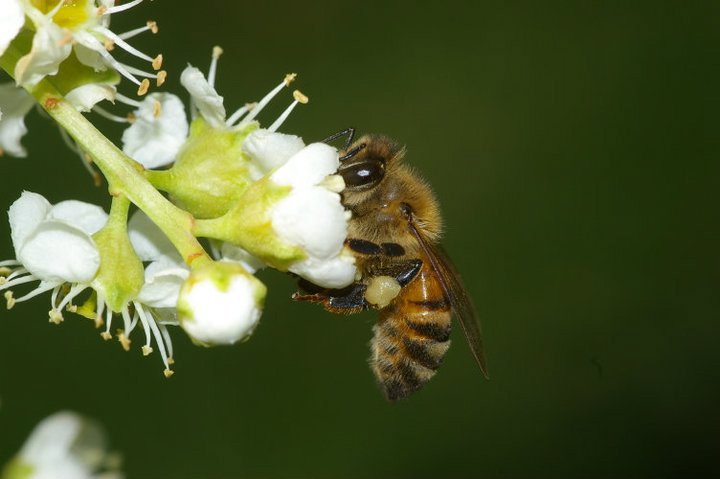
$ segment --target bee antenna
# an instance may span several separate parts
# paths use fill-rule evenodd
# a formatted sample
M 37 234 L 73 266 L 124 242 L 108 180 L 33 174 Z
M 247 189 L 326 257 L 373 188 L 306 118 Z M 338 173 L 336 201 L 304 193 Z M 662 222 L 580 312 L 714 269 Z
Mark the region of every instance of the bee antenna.
M 366 143 L 362 143 L 350 150 L 343 156 L 339 158 L 339 161 L 342 162 L 347 160 L 355 156 L 356 155 L 368 145 Z
M 349 127 L 334 134 L 329 137 L 321 141 L 324 143 L 329 143 L 343 136 L 348 135 L 344 145 L 344 149 L 347 149 L 352 142 L 355 132 L 355 128 Z

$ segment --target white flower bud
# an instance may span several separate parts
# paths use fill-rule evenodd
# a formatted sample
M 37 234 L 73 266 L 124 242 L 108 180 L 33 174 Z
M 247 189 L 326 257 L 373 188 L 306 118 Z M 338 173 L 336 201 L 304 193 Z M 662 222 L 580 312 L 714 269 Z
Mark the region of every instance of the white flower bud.
M 206 346 L 236 343 L 249 337 L 256 327 L 262 312 L 266 288 L 261 282 L 247 272 L 238 263 L 215 263 L 193 270 L 181 290 L 177 308 L 180 325 L 194 341 Z

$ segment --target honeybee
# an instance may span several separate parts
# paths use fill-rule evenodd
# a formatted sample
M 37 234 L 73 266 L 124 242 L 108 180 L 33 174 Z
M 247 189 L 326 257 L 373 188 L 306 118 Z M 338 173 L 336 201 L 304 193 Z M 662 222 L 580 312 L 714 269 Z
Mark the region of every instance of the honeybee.
M 371 308 L 379 310 L 379 319 L 373 328 L 374 336 L 370 343 L 371 352 L 370 365 L 387 399 L 393 401 L 405 398 L 419 389 L 435 375 L 450 345 L 451 317 L 453 312 L 459 320 L 474 357 L 484 376 L 488 378 L 477 314 L 456 270 L 438 243 L 441 235 L 442 220 L 436 198 L 428 184 L 411 168 L 402 162 L 406 151 L 387 136 L 367 135 L 353 143 L 354 129 L 350 128 L 325 139 L 326 143 L 347 135 L 344 148 L 340 153 L 341 164 L 337 173 L 343 177 L 346 186 L 342 194 L 342 203 L 352 212 L 346 244 L 355 254 L 360 279 L 346 288 L 338 290 L 323 289 L 304 280 L 299 283 L 299 291 L 293 296 L 295 300 L 319 303 L 328 311 L 341 314 L 353 314 Z

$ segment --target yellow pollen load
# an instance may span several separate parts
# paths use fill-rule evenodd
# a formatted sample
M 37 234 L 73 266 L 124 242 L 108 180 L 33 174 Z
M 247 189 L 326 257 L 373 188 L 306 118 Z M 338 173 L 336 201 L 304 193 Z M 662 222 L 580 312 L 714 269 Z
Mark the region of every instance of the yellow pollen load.
M 61 27 L 74 30 L 86 23 L 92 17 L 94 17 L 96 9 L 94 1 L 86 0 L 60 0 L 64 3 L 53 17 L 53 22 Z M 59 0 L 31 0 L 31 4 L 46 15 L 58 6 Z

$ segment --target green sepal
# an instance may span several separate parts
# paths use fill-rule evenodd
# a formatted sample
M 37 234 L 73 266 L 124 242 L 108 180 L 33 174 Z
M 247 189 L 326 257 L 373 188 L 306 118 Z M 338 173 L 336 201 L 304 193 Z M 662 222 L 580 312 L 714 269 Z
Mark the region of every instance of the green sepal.
M 157 172 L 148 172 L 148 177 L 155 186 L 169 193 L 175 203 L 198 218 L 217 218 L 226 213 L 238 200 L 252 180 L 250 172 L 250 161 L 242 151 L 242 144 L 247 135 L 258 128 L 256 121 L 239 130 L 219 129 L 210 126 L 199 116 L 191 124 L 189 137 L 178 155 L 176 162 L 169 170 Z
M 93 290 L 91 295 L 82 305 L 78 306 L 75 312 L 80 315 L 91 320 L 95 320 L 97 316 L 97 293 Z
M 127 212 L 128 204 L 126 199 L 115 197 L 113 201 L 110 217 L 106 225 L 97 233 L 93 237 L 100 253 L 101 261 L 100 267 L 96 276 L 92 283 L 92 288 L 103 294 L 103 299 L 111 310 L 119 313 L 125 305 L 137 297 L 144 283 L 144 268 L 131 243 L 127 233 Z

